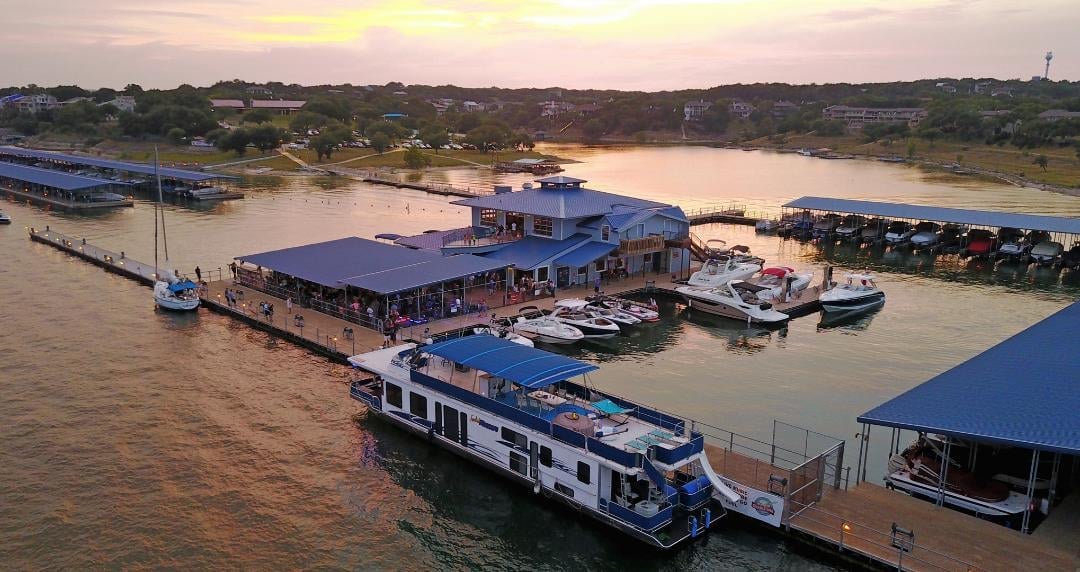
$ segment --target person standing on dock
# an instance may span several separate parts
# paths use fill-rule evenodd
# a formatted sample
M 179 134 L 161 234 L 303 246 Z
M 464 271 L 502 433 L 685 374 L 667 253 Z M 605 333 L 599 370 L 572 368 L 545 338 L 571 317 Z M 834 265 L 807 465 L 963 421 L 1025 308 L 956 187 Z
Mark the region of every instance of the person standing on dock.
M 597 296 L 598 295 L 600 294 L 601 284 L 601 279 L 598 275 L 594 280 L 594 292 Z
M 234 279 L 236 279 L 237 275 L 237 266 L 235 262 L 231 262 L 229 265 L 230 270 Z
M 200 266 L 196 266 L 194 270 L 198 282 L 202 282 L 202 278 Z
M 291 297 L 292 296 L 290 296 L 286 298 L 286 303 L 287 313 L 291 315 L 293 310 L 293 301 Z

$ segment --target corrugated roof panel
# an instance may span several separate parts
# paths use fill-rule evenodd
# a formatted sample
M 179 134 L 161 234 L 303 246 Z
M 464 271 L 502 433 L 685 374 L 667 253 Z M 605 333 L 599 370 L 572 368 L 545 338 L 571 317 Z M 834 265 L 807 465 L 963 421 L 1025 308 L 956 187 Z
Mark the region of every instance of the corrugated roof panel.
M 531 235 L 510 243 L 504 248 L 483 255 L 484 257 L 503 261 L 513 265 L 520 270 L 531 270 L 568 251 L 589 240 L 590 236 L 583 234 L 576 234 L 564 240 L 558 240 L 543 238 Z
M 67 191 L 75 191 L 112 185 L 121 185 L 125 184 L 107 180 L 70 174 L 52 170 L 0 162 L 0 176 L 16 179 L 30 183 Z
M 451 203 L 464 206 L 488 208 L 556 218 L 580 218 L 610 214 L 617 206 L 622 206 L 637 209 L 666 208 L 672 205 L 582 188 L 569 188 L 563 187 L 534 189 L 459 200 Z
M 153 175 L 155 171 L 153 165 L 87 157 L 54 152 L 37 150 L 8 146 L 0 146 L 0 155 L 6 155 L 43 160 L 48 160 L 64 162 L 72 164 L 119 170 L 148 175 Z M 163 167 L 159 169 L 161 177 L 192 182 L 198 182 L 216 179 L 235 179 L 235 177 L 225 175 Z
M 1075 337 L 1080 330 L 1080 301 L 1068 307 L 946 372 L 859 416 L 859 422 L 1019 446 L 1047 451 L 1075 454 L 1080 452 L 1080 358 Z
M 490 335 L 473 335 L 421 347 L 423 352 L 453 361 L 530 388 L 542 387 L 596 370 L 597 366 L 578 361 L 568 357 L 525 346 Z
M 1041 230 L 1073 234 L 1080 234 L 1080 219 L 1076 218 L 999 212 L 904 204 L 808 196 L 786 203 L 784 207 L 878 216 L 890 218 L 923 220 L 992 227 L 1011 227 L 1027 230 Z
M 554 264 L 558 266 L 582 267 L 608 254 L 617 248 L 617 244 L 608 243 L 596 241 L 591 241 L 583 244 L 570 252 L 555 259 Z

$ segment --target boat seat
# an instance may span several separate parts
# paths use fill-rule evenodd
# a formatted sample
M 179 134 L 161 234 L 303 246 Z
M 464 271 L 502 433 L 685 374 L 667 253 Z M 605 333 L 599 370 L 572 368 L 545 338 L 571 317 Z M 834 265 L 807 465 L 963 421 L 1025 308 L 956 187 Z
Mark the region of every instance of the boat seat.
M 626 443 L 626 446 L 636 450 L 644 452 L 648 449 L 649 445 L 636 439 Z
M 657 438 L 666 440 L 670 441 L 675 439 L 675 434 L 661 429 L 657 429 L 650 432 L 649 435 Z
M 637 439 L 651 446 L 657 445 L 661 445 L 662 441 L 651 435 L 643 435 L 637 438 Z

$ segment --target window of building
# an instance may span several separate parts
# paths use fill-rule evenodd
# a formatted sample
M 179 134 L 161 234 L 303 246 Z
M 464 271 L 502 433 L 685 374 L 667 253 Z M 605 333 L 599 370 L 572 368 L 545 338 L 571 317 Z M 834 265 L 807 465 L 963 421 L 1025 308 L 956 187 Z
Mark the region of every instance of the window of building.
M 557 482 L 554 485 L 554 489 L 558 492 L 566 496 L 573 498 L 574 496 L 574 490 L 571 488 L 561 483 Z
M 387 403 L 401 409 L 403 402 L 403 395 L 401 387 L 392 383 L 386 382 L 386 399 Z
M 412 415 L 426 419 L 428 409 L 427 404 L 427 398 L 423 395 L 414 392 L 410 392 L 410 412 Z
M 651 263 L 653 258 L 653 254 L 651 253 L 647 253 L 643 255 L 643 263 L 647 265 Z
M 609 241 L 610 237 L 610 230 L 611 230 L 609 225 L 603 225 L 601 228 L 601 241 Z
M 537 282 L 546 282 L 549 278 L 549 268 L 545 266 L 546 267 L 541 267 L 537 269 Z
M 596 272 L 602 272 L 606 271 L 607 267 L 607 258 L 600 258 L 594 262 Z
M 480 224 L 484 226 L 497 226 L 498 222 L 498 211 L 494 209 L 482 209 L 480 213 Z
M 528 442 L 527 437 L 508 428 L 502 426 L 501 431 L 501 435 L 503 440 L 510 442 L 523 449 L 528 447 Z
M 525 456 L 514 452 L 510 452 L 510 468 L 514 471 L 520 473 L 518 474 L 526 475 L 528 471 L 528 461 Z
M 591 468 L 589 464 L 585 462 L 579 461 L 577 465 L 577 479 L 581 482 L 588 485 L 591 481 Z
M 540 462 L 543 466 L 548 467 L 552 467 L 552 450 L 548 447 L 544 446 L 540 446 L 539 452 L 539 456 Z
M 551 217 L 540 217 L 538 216 L 533 218 L 533 234 L 545 237 L 551 237 L 553 233 L 553 223 Z

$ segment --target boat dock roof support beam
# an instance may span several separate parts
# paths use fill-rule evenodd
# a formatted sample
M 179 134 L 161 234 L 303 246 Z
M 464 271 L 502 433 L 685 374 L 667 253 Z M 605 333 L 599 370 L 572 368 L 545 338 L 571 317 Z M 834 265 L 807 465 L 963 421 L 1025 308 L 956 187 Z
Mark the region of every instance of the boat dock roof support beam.
M 1040 453 L 1039 449 L 1034 449 L 1032 453 L 1032 459 L 1030 468 L 1028 485 L 1026 491 L 1027 497 L 1029 504 L 1028 510 L 1025 510 L 1022 521 L 1021 532 L 1027 534 L 1030 529 L 1030 521 L 1032 509 L 1030 510 L 1034 492 L 1034 485 L 1036 477 Z

